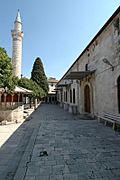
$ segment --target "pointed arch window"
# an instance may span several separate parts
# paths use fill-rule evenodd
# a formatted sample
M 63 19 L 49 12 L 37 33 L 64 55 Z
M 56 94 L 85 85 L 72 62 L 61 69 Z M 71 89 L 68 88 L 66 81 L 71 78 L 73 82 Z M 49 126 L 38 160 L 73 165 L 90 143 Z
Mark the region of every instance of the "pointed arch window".
M 66 94 L 64 90 L 64 103 L 66 99 L 65 98 Z
M 75 105 L 75 88 L 73 88 L 73 102 Z
M 88 64 L 86 64 L 85 67 L 85 71 L 88 71 Z
M 66 92 L 66 103 L 67 101 L 67 90 Z
M 70 103 L 72 103 L 72 90 L 70 88 Z

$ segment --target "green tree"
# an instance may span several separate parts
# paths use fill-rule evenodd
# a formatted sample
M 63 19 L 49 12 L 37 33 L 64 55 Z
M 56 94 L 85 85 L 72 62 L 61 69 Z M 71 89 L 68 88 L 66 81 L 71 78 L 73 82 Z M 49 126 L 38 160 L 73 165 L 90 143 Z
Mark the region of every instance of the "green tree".
M 13 80 L 12 71 L 12 65 L 10 59 L 10 58 L 7 54 L 6 50 L 5 49 L 0 47 L 0 86 L 5 88 L 6 86 L 10 91 L 13 90 L 15 88 L 15 84 Z
M 45 95 L 45 93 L 43 89 L 34 81 L 30 79 L 24 77 L 24 78 L 19 79 L 18 81 L 18 85 L 22 87 L 33 91 L 32 95 L 35 97 L 40 98 L 44 97 Z
M 42 62 L 40 58 L 38 58 L 40 57 L 36 58 L 35 63 L 34 61 L 33 68 L 31 74 L 31 79 L 37 83 L 45 92 L 46 94 L 48 91 L 48 83 L 47 78 L 45 74 Z

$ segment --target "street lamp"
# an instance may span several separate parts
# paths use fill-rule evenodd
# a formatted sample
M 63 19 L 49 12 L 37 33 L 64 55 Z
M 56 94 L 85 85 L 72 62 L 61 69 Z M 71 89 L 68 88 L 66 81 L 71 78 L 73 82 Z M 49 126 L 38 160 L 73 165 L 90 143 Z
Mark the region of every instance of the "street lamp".
M 110 65 L 112 69 L 112 71 L 114 71 L 114 67 L 105 57 L 103 60 L 104 63 Z

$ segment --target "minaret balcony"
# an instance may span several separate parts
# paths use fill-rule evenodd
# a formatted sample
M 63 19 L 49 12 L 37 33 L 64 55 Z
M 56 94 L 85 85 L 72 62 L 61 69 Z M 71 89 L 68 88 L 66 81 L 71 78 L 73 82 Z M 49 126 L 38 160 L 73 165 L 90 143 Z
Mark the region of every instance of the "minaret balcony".
M 12 33 L 12 37 L 15 38 L 21 37 L 22 39 L 24 37 L 24 33 L 19 31 L 12 30 L 11 33 Z

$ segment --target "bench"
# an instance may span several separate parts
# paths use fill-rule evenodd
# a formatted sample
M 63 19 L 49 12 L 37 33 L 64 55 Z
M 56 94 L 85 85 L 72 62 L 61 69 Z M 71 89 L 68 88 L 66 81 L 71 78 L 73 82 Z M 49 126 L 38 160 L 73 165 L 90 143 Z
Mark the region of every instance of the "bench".
M 113 124 L 112 125 L 112 126 L 115 131 L 115 127 L 118 126 L 120 126 L 120 115 L 113 114 L 104 112 L 104 113 L 99 116 L 98 117 L 98 122 L 101 122 L 101 120 L 104 121 L 104 125 L 107 125 L 108 122 Z

